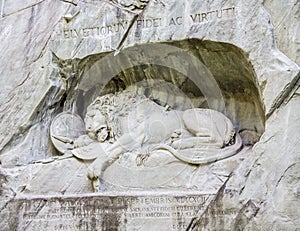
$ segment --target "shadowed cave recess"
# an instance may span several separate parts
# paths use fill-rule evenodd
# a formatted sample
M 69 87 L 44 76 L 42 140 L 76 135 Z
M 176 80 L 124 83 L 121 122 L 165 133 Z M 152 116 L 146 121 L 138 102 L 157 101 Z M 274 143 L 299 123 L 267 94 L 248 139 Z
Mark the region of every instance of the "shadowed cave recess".
M 159 43 L 153 48 L 151 44 L 133 46 L 125 49 L 118 53 L 104 53 L 91 55 L 83 59 L 61 60 L 54 55 L 53 60 L 59 70 L 59 75 L 65 85 L 66 91 L 61 97 L 59 106 L 55 112 L 71 110 L 84 118 L 88 105 L 98 96 L 123 90 L 134 85 L 136 90 L 162 106 L 169 107 L 177 110 L 181 110 L 193 107 L 210 108 L 221 112 L 231 119 L 236 129 L 241 134 L 244 145 L 252 145 L 257 142 L 264 130 L 265 117 L 264 110 L 257 82 L 257 77 L 247 56 L 242 50 L 231 44 L 191 39 L 192 40 L 175 41 L 163 44 L 169 47 L 175 47 L 175 51 L 169 51 L 164 46 L 161 50 Z M 194 63 L 187 60 L 185 55 L 194 57 L 199 63 Z M 200 62 L 207 69 L 201 73 L 202 67 L 196 67 Z M 199 76 L 200 80 L 197 84 L 191 76 Z M 216 98 L 214 93 L 218 91 L 222 94 Z

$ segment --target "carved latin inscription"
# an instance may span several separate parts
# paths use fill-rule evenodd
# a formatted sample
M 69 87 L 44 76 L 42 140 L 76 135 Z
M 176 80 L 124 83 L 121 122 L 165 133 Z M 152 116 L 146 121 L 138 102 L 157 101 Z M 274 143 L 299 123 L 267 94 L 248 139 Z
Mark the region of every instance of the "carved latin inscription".
M 234 6 L 231 6 L 207 11 L 203 11 L 184 15 L 176 15 L 172 17 L 159 17 L 155 18 L 145 17 L 138 17 L 134 23 L 134 27 L 137 30 L 143 29 L 166 28 L 166 29 L 170 26 L 175 26 L 190 25 L 208 23 L 214 21 L 231 19 L 236 15 L 236 10 Z M 60 34 L 60 38 L 66 39 L 85 38 L 91 37 L 92 38 L 103 38 L 106 36 L 110 36 L 125 32 L 129 25 L 131 21 L 125 19 L 109 23 L 110 22 L 102 22 L 101 25 L 94 24 L 89 26 L 88 25 L 80 27 L 66 27 L 61 30 L 58 34 Z M 139 32 L 135 34 L 138 36 Z
M 53 198 L 20 199 L 15 201 L 20 207 L 18 213 L 18 230 L 38 230 L 40 226 L 48 230 L 126 230 L 132 230 L 142 226 L 144 231 L 151 222 L 153 228 L 153 220 L 155 219 L 158 230 L 186 230 L 192 219 L 203 212 L 215 195 L 209 194 L 185 194 L 184 196 L 175 194 L 171 196 L 165 195 L 148 196 L 142 195 L 138 196 L 97 196 Z

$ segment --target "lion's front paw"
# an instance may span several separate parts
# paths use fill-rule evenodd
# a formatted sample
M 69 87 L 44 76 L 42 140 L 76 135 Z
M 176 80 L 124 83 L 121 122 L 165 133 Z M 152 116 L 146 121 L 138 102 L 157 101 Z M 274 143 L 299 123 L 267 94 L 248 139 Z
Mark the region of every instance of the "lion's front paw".
M 92 164 L 88 167 L 87 177 L 91 180 L 95 180 L 99 178 L 101 174 L 102 166 L 95 165 L 94 163 Z
M 92 180 L 96 179 L 101 178 L 102 175 L 108 164 L 108 161 L 102 157 L 98 157 L 88 168 L 88 172 L 87 174 L 88 178 Z

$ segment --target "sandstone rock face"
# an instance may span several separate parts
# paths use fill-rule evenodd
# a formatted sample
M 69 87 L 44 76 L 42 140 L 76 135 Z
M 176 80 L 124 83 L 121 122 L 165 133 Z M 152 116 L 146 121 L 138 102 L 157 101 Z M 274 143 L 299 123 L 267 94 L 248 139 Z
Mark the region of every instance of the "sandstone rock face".
M 39 1 L 28 0 L 20 2 L 1 1 L 0 9 L 0 124 L 0 230 L 152 230 L 194 230 L 296 230 L 300 227 L 299 212 L 300 183 L 299 179 L 300 147 L 299 139 L 300 85 L 299 52 L 300 48 L 299 1 L 268 0 L 264 1 L 221 0 L 166 1 L 112 0 L 105 1 L 91 0 L 55 1 L 45 0 Z M 220 113 L 223 122 L 219 122 L 206 112 Z M 221 153 L 232 148 L 234 153 L 225 157 Z M 123 92 L 130 92 L 129 96 L 115 100 Z M 185 111 L 200 114 L 183 117 Z M 65 119 L 54 122 L 61 115 L 69 115 Z

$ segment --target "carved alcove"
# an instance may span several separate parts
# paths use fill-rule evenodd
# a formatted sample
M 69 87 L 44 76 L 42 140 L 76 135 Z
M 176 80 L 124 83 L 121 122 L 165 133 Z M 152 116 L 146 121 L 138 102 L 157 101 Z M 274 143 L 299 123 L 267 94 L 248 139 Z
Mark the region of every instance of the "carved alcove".
M 85 67 L 78 86 L 76 92 L 72 93 L 73 97 L 70 101 L 75 102 L 77 113 L 84 117 L 85 111 L 87 107 L 97 96 L 115 92 L 126 89 L 129 86 L 135 84 L 145 87 L 144 81 L 148 82 L 148 86 L 144 93 L 155 101 L 163 106 L 174 102 L 172 90 L 174 95 L 179 92 L 187 96 L 195 107 L 208 108 L 214 109 L 223 113 L 231 119 L 236 127 L 240 132 L 245 130 L 252 131 L 259 135 L 263 134 L 265 118 L 264 107 L 260 95 L 257 82 L 256 75 L 250 63 L 247 58 L 247 54 L 237 47 L 233 45 L 224 43 L 208 41 L 203 41 L 196 39 L 176 41 L 166 44 L 180 49 L 175 52 L 166 50 L 162 51 L 163 54 L 155 54 L 160 48 L 160 44 L 156 44 L 157 46 L 149 59 L 147 56 L 144 62 L 142 53 L 141 58 L 136 56 L 139 52 L 143 52 L 143 45 L 126 49 L 119 54 L 110 54 L 110 58 L 102 62 L 101 59 L 107 57 L 107 53 L 88 57 L 89 61 Z M 201 76 L 201 73 L 189 73 L 193 71 L 198 72 L 197 68 L 191 67 L 193 65 L 183 58 L 177 58 L 181 55 L 179 52 L 186 53 L 194 57 L 206 67 L 211 74 L 209 77 Z M 193 78 L 198 75 L 202 82 L 206 78 L 213 78 L 217 83 L 200 83 L 200 88 L 194 82 Z M 155 98 L 156 93 L 167 91 L 169 95 L 162 99 Z M 179 109 L 184 106 L 178 101 L 172 107 Z M 215 96 L 208 93 L 218 91 L 222 92 L 221 98 L 219 95 Z M 171 67 L 164 65 L 166 57 L 167 57 Z M 184 75 L 180 70 L 184 70 L 189 76 Z M 140 63 L 133 61 L 140 58 Z M 181 67 L 176 70 L 176 65 Z M 116 75 L 112 76 L 115 72 L 119 72 Z M 151 63 L 154 58 L 158 59 Z M 165 50 L 170 47 L 164 47 Z M 152 49 L 152 47 L 146 49 Z M 214 89 L 216 87 L 220 89 Z
M 70 71 L 60 68 L 60 76 L 65 77 L 63 81 L 67 90 L 61 100 L 59 111 L 71 111 L 79 115 L 83 120 L 86 116 L 89 105 L 94 104 L 96 97 L 110 94 L 115 95 L 126 90 L 130 89 L 166 109 L 181 111 L 192 108 L 208 108 L 222 113 L 230 119 L 236 131 L 242 138 L 244 146 L 253 145 L 264 131 L 265 114 L 258 87 L 256 76 L 246 54 L 240 49 L 230 44 L 192 39 L 191 40 L 175 41 L 168 43 L 139 45 L 130 47 L 120 51 L 91 55 L 81 60 L 68 60 L 75 74 L 70 76 Z M 219 187 L 218 179 L 223 178 L 216 173 L 214 181 L 209 178 L 210 172 L 206 168 L 216 169 L 220 167 L 226 169 L 230 165 L 230 157 L 225 164 L 212 164 L 210 168 L 204 165 L 197 173 L 198 164 L 193 170 L 186 170 L 186 162 L 179 172 L 175 171 L 174 175 L 181 175 L 185 177 L 193 174 L 195 179 L 210 179 L 212 184 L 206 183 L 206 190 L 213 190 Z M 154 178 L 150 175 L 148 185 L 147 179 L 139 176 L 145 173 L 137 171 L 133 174 L 123 166 L 124 173 L 120 174 L 137 182 L 128 184 L 120 180 L 121 188 L 137 188 L 142 184 L 141 189 L 153 189 L 160 188 L 163 184 L 155 186 L 150 179 Z M 122 179 L 118 174 L 123 169 L 119 166 L 115 166 L 109 172 L 109 179 Z M 165 188 L 185 188 L 185 186 L 172 182 Z M 112 183 L 113 187 L 106 186 L 112 190 L 119 190 L 114 187 L 119 183 Z M 82 149 L 82 155 L 75 151 L 78 156 L 86 155 L 86 149 Z M 61 67 L 68 61 L 57 61 Z M 174 168 L 170 172 L 168 180 L 173 177 Z M 204 182 L 197 182 L 196 185 L 202 186 Z M 131 174 L 138 176 L 132 178 Z M 156 171 L 162 171 L 162 167 Z M 152 113 L 149 109 L 150 118 Z
M 256 76 L 246 54 L 239 48 L 230 44 L 210 41 L 203 41 L 196 39 L 176 41 L 168 43 L 161 43 L 138 45 L 127 48 L 121 51 L 91 55 L 83 59 L 65 60 L 56 60 L 61 78 L 61 89 L 65 88 L 58 104 L 57 113 L 64 111 L 70 111 L 85 119 L 89 106 L 94 103 L 97 97 L 109 94 L 116 95 L 120 92 L 130 89 L 166 109 L 181 111 L 192 108 L 208 108 L 222 113 L 230 119 L 236 132 L 241 136 L 244 146 L 253 145 L 264 131 L 265 114 L 258 87 Z M 190 177 L 193 173 L 196 180 L 210 178 L 210 173 L 206 168 L 211 169 L 226 168 L 226 165 L 237 166 L 230 163 L 221 164 L 217 163 L 199 168 L 197 173 L 198 166 L 182 175 Z M 210 190 L 219 187 L 220 183 L 211 180 L 212 184 L 201 182 L 194 183 L 199 186 L 206 184 L 206 189 Z M 110 178 L 119 179 L 118 174 L 122 169 L 116 166 L 110 172 Z M 89 151 L 79 149 L 74 155 L 81 158 Z M 141 184 L 139 177 L 142 173 L 136 173 L 138 182 L 127 187 L 132 189 Z M 149 183 L 144 189 L 157 188 L 153 184 Z M 186 188 L 175 183 L 170 188 Z M 131 176 L 124 166 L 124 175 Z M 97 148 L 89 148 L 94 150 L 92 156 L 97 153 Z M 215 180 L 219 179 L 221 175 L 215 174 Z M 181 163 L 185 170 L 186 163 Z M 113 186 L 110 190 L 118 190 Z M 122 102 L 127 105 L 127 100 Z M 171 169 L 170 175 L 174 174 Z M 122 185 L 123 189 L 128 186 Z M 151 119 L 151 109 L 149 113 Z

